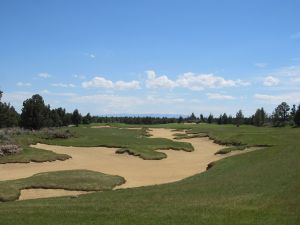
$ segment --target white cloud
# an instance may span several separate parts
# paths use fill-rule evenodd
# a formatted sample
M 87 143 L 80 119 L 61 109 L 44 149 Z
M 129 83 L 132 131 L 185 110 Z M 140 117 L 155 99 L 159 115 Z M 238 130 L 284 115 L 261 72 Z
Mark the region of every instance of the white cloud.
M 268 66 L 268 64 L 266 63 L 259 62 L 261 63 L 255 63 L 254 66 L 260 68 L 264 68 Z
M 280 80 L 277 78 L 272 76 L 268 76 L 264 78 L 264 83 L 263 81 L 264 86 L 275 86 L 279 84 Z
M 279 95 L 273 95 L 259 94 L 255 94 L 254 97 L 256 99 L 265 102 L 265 103 L 278 104 L 282 102 L 296 103 L 300 101 L 300 92 L 292 92 L 294 93 L 290 93 Z
M 208 93 L 206 94 L 209 99 L 224 100 L 232 100 L 236 99 L 235 97 L 228 95 L 224 95 L 217 93 Z
M 157 78 L 156 72 L 152 70 L 147 70 L 149 71 L 146 71 L 147 76 L 146 85 L 147 88 L 154 88 L 152 89 L 161 88 L 166 88 L 171 89 L 177 86 L 176 82 L 175 82 L 171 80 L 165 75 L 159 76 Z
M 87 88 L 92 88 L 92 87 L 96 88 L 115 89 L 121 90 L 130 89 L 136 89 L 140 88 L 140 82 L 134 80 L 129 82 L 121 81 L 114 82 L 103 77 L 97 76 L 92 79 L 93 80 L 82 82 L 82 87 Z
M 155 71 L 149 70 L 151 71 L 146 71 L 147 75 L 146 86 L 148 88 L 167 88 L 171 89 L 175 87 L 179 87 L 186 88 L 197 91 L 198 90 L 202 90 L 206 88 L 219 88 L 228 87 L 247 86 L 251 83 L 240 80 L 241 79 L 235 80 L 227 80 L 222 77 L 211 74 L 196 74 L 191 72 L 185 73 L 177 78 L 176 80 L 171 80 L 165 75 L 160 76 L 156 76 Z
M 140 83 L 138 81 L 134 80 L 133 81 L 127 82 L 123 81 L 119 81 L 115 82 L 115 85 L 114 83 L 115 88 L 120 90 L 131 89 L 139 89 L 140 87 Z
M 300 39 L 300 32 L 298 32 L 293 34 L 289 37 L 292 39 Z
M 185 99 L 184 98 L 180 98 L 176 97 L 178 98 L 167 97 L 161 98 L 163 97 L 159 96 L 148 95 L 146 99 L 149 104 L 173 104 L 184 103 L 185 101 Z
M 90 58 L 94 58 L 97 57 L 93 54 L 89 54 Z
M 239 79 L 237 80 L 227 80 L 222 77 L 218 76 L 216 76 L 213 74 L 195 74 L 190 72 L 184 74 L 177 79 L 176 82 L 179 86 L 193 90 L 202 90 L 206 88 L 219 88 L 228 87 L 247 86 L 251 84 L 248 82 L 243 81 Z
M 31 83 L 18 82 L 17 85 L 17 86 L 22 87 L 27 87 L 31 86 Z
M 51 77 L 51 75 L 45 72 L 41 73 L 39 73 L 38 76 L 42 78 L 46 78 L 44 79 L 49 78 Z
M 52 83 L 54 84 L 50 84 L 52 85 L 50 86 L 57 87 L 70 88 L 68 87 L 72 88 L 76 87 L 74 84 L 70 83 L 71 84 L 57 83 Z

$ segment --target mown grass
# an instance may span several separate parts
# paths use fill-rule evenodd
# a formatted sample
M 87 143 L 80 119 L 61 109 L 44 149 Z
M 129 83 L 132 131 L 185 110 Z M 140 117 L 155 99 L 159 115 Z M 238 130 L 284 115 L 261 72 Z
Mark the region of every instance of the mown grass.
M 170 184 L 90 194 L 74 199 L 66 197 L 52 199 L 34 200 L 4 203 L 0 204 L 0 224 L 19 225 L 37 225 L 41 224 L 50 225 L 67 225 L 72 224 L 99 225 L 119 225 L 123 224 L 138 225 L 257 225 L 298 225 L 300 220 L 299 214 L 300 208 L 300 129 L 288 127 L 282 128 L 259 128 L 248 126 L 234 127 L 202 124 L 198 125 L 169 124 L 167 125 L 155 125 L 155 127 L 165 127 L 173 129 L 191 129 L 197 132 L 207 133 L 218 141 L 227 142 L 233 141 L 248 145 L 270 145 L 271 147 L 227 158 L 217 162 L 207 172 L 193 176 L 184 180 Z
M 20 191 L 23 189 L 35 188 L 56 189 L 74 190 L 81 191 L 100 191 L 111 190 L 116 186 L 125 183 L 125 179 L 122 177 L 113 175 L 109 175 L 97 172 L 86 170 L 67 170 L 63 171 L 40 173 L 30 177 L 16 180 L 0 181 L 0 201 L 12 201 L 18 199 L 20 195 Z
M 130 154 L 141 157 L 142 159 L 151 160 L 155 160 L 162 159 L 166 157 L 165 153 L 154 151 L 160 149 L 168 149 L 190 151 L 194 151 L 193 147 L 190 143 L 178 142 L 173 141 L 168 139 L 160 138 L 148 138 L 145 129 L 135 130 L 126 129 L 110 128 L 87 128 L 81 127 L 77 128 L 75 127 L 71 129 L 77 134 L 77 137 L 74 137 L 66 139 L 40 140 L 43 143 L 55 145 L 69 146 L 84 147 L 96 147 L 100 146 L 105 147 L 114 147 L 124 149 Z M 126 151 L 119 150 L 118 153 L 123 153 Z
M 80 127 L 66 128 L 57 129 L 57 134 L 64 134 L 63 130 L 68 130 L 67 134 L 71 133 L 75 134 L 68 138 L 52 138 L 53 134 L 49 139 L 49 135 L 39 132 L 27 132 L 23 134 L 17 135 L 14 138 L 16 143 L 22 147 L 25 150 L 19 154 L 2 157 L 0 159 L 0 163 L 13 163 L 36 162 L 42 162 L 58 160 L 65 160 L 71 157 L 67 155 L 57 154 L 53 152 L 29 147 L 30 144 L 42 143 L 54 145 L 85 147 L 110 147 L 121 148 L 117 153 L 123 153 L 128 152 L 128 153 L 146 160 L 158 160 L 168 157 L 165 153 L 154 151 L 158 149 L 168 149 L 189 151 L 193 151 L 193 147 L 191 144 L 182 142 L 175 142 L 169 139 L 157 138 L 150 138 L 146 128 L 135 130 L 112 128 L 92 128 L 84 126 Z M 122 150 L 126 148 L 126 152 Z

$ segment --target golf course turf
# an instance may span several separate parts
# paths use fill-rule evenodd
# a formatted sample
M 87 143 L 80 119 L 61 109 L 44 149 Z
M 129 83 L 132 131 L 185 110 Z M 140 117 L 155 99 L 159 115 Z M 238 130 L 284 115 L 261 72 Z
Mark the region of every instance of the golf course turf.
M 37 174 L 30 177 L 16 180 L 8 181 L 0 181 L 0 201 L 10 201 L 18 199 L 21 189 L 37 188 L 52 189 L 78 190 L 83 191 L 100 191 L 111 190 L 116 186 L 125 183 L 125 179 L 119 176 L 114 176 L 92 171 L 84 170 L 70 170 L 68 171 L 62 171 L 42 173 Z
M 300 198 L 300 129 L 288 127 L 280 128 L 244 126 L 236 127 L 232 125 L 213 125 L 203 124 L 197 125 L 175 124 L 157 125 L 151 127 L 163 127 L 173 129 L 188 129 L 194 133 L 205 133 L 216 142 L 230 145 L 261 146 L 271 146 L 264 149 L 230 157 L 216 162 L 214 166 L 204 173 L 193 176 L 178 182 L 168 184 L 95 193 L 84 195 L 77 198 L 64 197 L 0 203 L 0 224 L 6 225 L 39 224 L 57 224 L 61 225 L 78 224 L 92 225 L 101 224 L 109 225 L 114 224 L 127 224 L 166 225 L 170 224 L 187 225 L 197 225 L 202 224 L 215 225 L 224 224 L 232 225 L 236 224 L 251 225 L 294 225 L 299 224 Z M 78 139 L 50 140 L 44 142 L 50 144 L 80 146 L 85 141 L 86 146 L 105 145 L 114 145 L 118 147 L 133 147 L 136 140 L 141 140 L 136 146 L 146 140 L 149 150 L 154 152 L 161 147 L 169 147 L 174 144 L 163 139 L 140 137 L 130 140 L 131 132 L 138 132 L 138 130 L 125 130 L 113 128 L 106 133 L 101 129 L 96 129 L 79 127 L 74 129 L 79 135 Z M 114 126 L 125 127 L 135 127 L 115 124 Z M 127 145 L 122 145 L 127 139 Z M 179 148 L 187 145 L 175 146 Z M 161 145 L 156 143 L 162 141 Z

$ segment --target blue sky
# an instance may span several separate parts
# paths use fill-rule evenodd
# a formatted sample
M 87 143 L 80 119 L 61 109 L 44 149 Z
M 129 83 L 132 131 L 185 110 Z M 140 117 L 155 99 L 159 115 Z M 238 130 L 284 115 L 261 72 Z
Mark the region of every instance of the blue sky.
M 167 0 L 113 1 L 74 0 L 29 1 L 0 0 L 0 89 L 4 91 L 3 100 L 10 102 L 20 111 L 23 101 L 35 93 L 42 94 L 46 103 L 54 107 L 62 106 L 71 111 L 77 108 L 83 113 L 102 114 L 137 113 L 184 114 L 199 113 L 219 115 L 222 111 L 232 115 L 241 108 L 247 116 L 254 113 L 255 109 L 263 106 L 270 114 L 278 102 L 286 101 L 290 104 L 299 104 L 300 97 L 300 1 L 255 0 L 249 1 L 228 0 L 224 1 L 171 1 Z

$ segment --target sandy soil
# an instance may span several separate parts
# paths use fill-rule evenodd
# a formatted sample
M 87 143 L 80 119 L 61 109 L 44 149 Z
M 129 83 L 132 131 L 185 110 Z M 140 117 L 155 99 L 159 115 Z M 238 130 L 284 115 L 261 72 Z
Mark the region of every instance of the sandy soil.
M 117 188 L 128 188 L 160 184 L 174 182 L 196 174 L 205 171 L 208 163 L 236 154 L 240 153 L 238 150 L 231 154 L 221 155 L 214 155 L 214 153 L 224 147 L 214 143 L 207 138 L 195 138 L 191 139 L 182 139 L 178 141 L 190 142 L 196 150 L 192 152 L 169 150 L 159 150 L 167 154 L 167 158 L 162 160 L 144 160 L 140 158 L 126 154 L 115 154 L 116 148 L 94 147 L 69 147 L 40 144 L 33 146 L 39 148 L 53 151 L 57 153 L 68 154 L 73 158 L 65 161 L 46 162 L 44 163 L 12 164 L 0 164 L 0 180 L 8 180 L 28 177 L 37 173 L 43 172 L 64 170 L 81 169 L 86 169 L 110 174 L 123 176 L 126 180 L 125 184 Z M 47 196 L 77 195 L 82 193 L 78 193 L 58 190 L 52 192 L 48 190 L 32 190 L 28 189 L 22 191 L 20 199 L 29 199 Z M 156 128 L 150 130 L 151 138 L 160 137 L 173 139 L 173 133 L 179 133 L 178 131 L 173 132 L 169 129 L 164 129 Z
M 91 128 L 110 128 L 112 126 L 105 125 L 102 125 L 98 126 L 91 126 Z
M 21 190 L 21 194 L 18 200 L 34 199 L 41 198 L 45 198 L 63 196 L 78 196 L 82 194 L 92 193 L 94 192 L 78 191 L 70 191 L 62 189 L 24 189 L 26 190 Z

